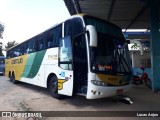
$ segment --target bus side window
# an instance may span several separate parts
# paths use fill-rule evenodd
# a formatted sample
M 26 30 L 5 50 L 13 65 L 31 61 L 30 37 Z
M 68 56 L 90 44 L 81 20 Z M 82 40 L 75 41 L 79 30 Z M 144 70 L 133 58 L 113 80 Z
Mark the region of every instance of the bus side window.
M 22 51 L 20 50 L 22 50 L 20 45 L 17 49 L 17 56 L 21 56 L 22 55 Z
M 17 57 L 17 48 L 14 48 L 13 52 L 13 56 L 11 57 Z
M 72 36 L 72 20 L 67 20 L 66 22 L 65 20 L 64 32 L 64 36 L 68 36 L 68 35 Z
M 46 44 L 47 48 L 58 47 L 59 45 L 59 41 L 61 37 L 62 39 L 62 24 L 59 25 L 53 28 L 46 33 L 47 37 L 46 38 Z
M 8 58 L 10 58 L 11 54 L 11 52 L 12 51 L 8 50 L 6 56 Z
M 39 40 L 36 40 L 35 42 L 34 49 L 35 51 L 39 51 L 40 49 L 39 43 L 40 44 Z
M 34 39 L 29 41 L 29 46 L 27 51 L 29 52 L 29 53 L 37 51 L 36 50 L 36 45 Z
M 23 54 L 26 54 L 30 51 L 26 51 L 28 50 L 28 42 L 25 42 L 23 48 Z
M 14 55 L 13 54 L 13 48 L 12 51 L 9 52 L 9 56 L 11 59 Z
M 53 29 L 51 29 L 47 34 L 47 48 L 49 48 L 53 47 Z
M 14 51 L 14 57 L 16 57 L 20 55 L 19 50 L 18 52 L 18 48 L 17 47 Z
M 48 48 L 51 48 L 53 46 L 53 42 L 52 41 L 48 41 Z
M 45 49 L 45 42 L 43 36 L 41 39 L 40 37 L 39 44 L 39 50 L 41 50 Z
M 42 43 L 39 44 L 39 49 L 42 50 L 44 49 L 44 44 Z
M 58 25 L 58 26 L 54 28 L 53 33 L 53 41 L 54 47 L 58 47 L 59 45 L 59 41 L 61 37 L 62 39 L 62 24 Z
M 25 45 L 23 44 L 21 44 L 21 55 L 25 55 L 24 54 Z
M 59 66 L 63 69 L 68 70 L 72 70 L 72 51 L 71 40 L 70 36 L 68 36 L 60 40 L 59 51 Z

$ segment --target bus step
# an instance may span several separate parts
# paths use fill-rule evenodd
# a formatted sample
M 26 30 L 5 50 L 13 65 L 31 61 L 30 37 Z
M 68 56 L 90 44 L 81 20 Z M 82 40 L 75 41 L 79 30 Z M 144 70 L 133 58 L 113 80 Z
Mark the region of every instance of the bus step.
M 87 86 L 82 86 L 78 91 L 78 93 L 87 94 Z
M 77 93 L 77 95 L 84 96 L 86 96 L 86 94 L 82 93 Z

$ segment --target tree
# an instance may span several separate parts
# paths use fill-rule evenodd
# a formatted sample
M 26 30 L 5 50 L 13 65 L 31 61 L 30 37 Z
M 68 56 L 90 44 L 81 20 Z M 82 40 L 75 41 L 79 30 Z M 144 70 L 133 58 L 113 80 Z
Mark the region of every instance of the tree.
M 3 43 L 1 41 L 0 44 L 0 56 L 4 56 L 5 55 L 1 52 L 3 51 L 2 47 Z
M 1 40 L 3 38 L 2 35 L 4 30 L 4 26 L 1 22 L 0 24 L 0 36 Z
M 140 48 L 138 44 L 136 43 L 134 43 L 131 47 L 131 49 L 135 50 L 139 50 Z
M 16 41 L 11 41 L 13 42 L 8 42 L 6 46 L 5 44 L 5 51 L 14 46 L 18 44 Z
M 0 39 L 3 39 L 2 35 L 3 35 L 4 30 L 4 26 L 1 22 L 0 24 Z M 2 52 L 3 51 L 2 47 L 3 43 L 1 41 L 0 43 L 0 56 L 4 56 Z

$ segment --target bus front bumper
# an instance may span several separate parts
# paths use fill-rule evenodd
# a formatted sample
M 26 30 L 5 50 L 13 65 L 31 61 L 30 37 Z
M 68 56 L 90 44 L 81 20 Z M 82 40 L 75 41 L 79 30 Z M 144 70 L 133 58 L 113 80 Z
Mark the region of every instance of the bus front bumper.
M 120 95 L 127 93 L 131 88 L 131 83 L 130 85 L 120 86 L 99 86 L 95 85 L 90 82 L 88 82 L 88 87 L 87 94 L 86 98 L 89 99 L 94 99 L 107 97 L 111 96 Z

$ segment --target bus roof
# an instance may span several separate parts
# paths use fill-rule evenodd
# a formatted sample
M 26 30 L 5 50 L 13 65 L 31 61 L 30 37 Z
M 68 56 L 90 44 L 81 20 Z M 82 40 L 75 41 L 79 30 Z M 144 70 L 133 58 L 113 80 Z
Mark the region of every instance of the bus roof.
M 67 19 L 61 22 L 56 24 L 42 32 L 38 34 L 37 34 L 34 36 L 16 45 L 8 49 L 7 51 L 17 46 L 19 46 L 19 45 L 24 43 L 25 42 L 26 42 L 31 39 L 37 36 L 39 36 L 45 32 L 61 24 L 67 20 L 77 17 L 83 17 L 88 16 L 98 19 L 100 19 L 110 24 L 111 24 L 116 27 L 120 29 L 122 29 L 120 27 L 114 24 L 109 22 L 109 21 L 104 20 L 104 19 L 93 16 L 89 15 L 85 13 L 78 13 L 80 14 L 73 15 L 71 16 Z

